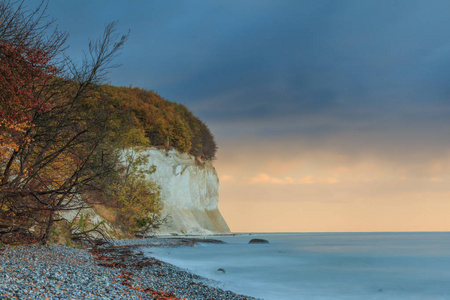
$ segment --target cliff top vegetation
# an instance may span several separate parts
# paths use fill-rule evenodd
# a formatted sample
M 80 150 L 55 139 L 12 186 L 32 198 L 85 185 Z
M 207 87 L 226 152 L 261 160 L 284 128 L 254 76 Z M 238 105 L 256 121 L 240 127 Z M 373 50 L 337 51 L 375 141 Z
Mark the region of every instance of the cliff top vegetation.
M 112 111 L 115 111 L 115 121 L 124 126 L 131 126 L 142 130 L 143 134 L 147 140 L 148 145 L 165 148 L 174 148 L 181 152 L 188 153 L 198 158 L 209 160 L 214 158 L 216 153 L 217 147 L 214 138 L 206 124 L 193 115 L 193 113 L 184 105 L 169 101 L 163 98 L 155 92 L 133 87 L 117 87 L 109 85 L 103 85 L 99 87 L 99 95 L 103 100 L 108 102 Z

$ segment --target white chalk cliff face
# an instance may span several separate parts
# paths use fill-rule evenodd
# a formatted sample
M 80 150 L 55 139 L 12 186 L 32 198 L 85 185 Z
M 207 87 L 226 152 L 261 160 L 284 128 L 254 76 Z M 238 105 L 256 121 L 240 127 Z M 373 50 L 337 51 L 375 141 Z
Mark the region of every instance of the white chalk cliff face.
M 161 196 L 164 206 L 163 214 L 166 214 L 170 216 L 168 223 L 160 227 L 156 233 L 161 234 L 167 234 L 171 233 L 201 235 L 220 233 L 229 233 L 230 230 L 218 209 L 218 194 L 219 182 L 217 174 L 211 162 L 196 164 L 193 156 L 173 150 L 167 151 L 152 148 L 145 151 L 149 156 L 148 167 L 156 165 L 156 172 L 150 175 L 149 178 L 159 185 L 161 189 Z

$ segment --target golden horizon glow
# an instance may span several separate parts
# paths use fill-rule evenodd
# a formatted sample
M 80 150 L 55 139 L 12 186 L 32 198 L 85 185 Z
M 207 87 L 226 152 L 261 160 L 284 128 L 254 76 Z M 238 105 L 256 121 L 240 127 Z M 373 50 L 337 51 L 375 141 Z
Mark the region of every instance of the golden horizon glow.
M 233 232 L 385 232 L 408 231 L 450 231 L 450 219 L 448 215 L 450 208 L 450 192 L 448 188 L 450 181 L 450 155 L 430 160 L 397 161 L 379 157 L 361 155 L 353 159 L 351 155 L 346 156 L 332 150 L 325 151 L 297 149 L 293 146 L 284 153 L 266 146 L 264 152 L 254 153 L 254 149 L 262 149 L 260 145 L 241 148 L 238 154 L 229 149 L 222 150 L 215 164 L 220 180 L 219 209 Z

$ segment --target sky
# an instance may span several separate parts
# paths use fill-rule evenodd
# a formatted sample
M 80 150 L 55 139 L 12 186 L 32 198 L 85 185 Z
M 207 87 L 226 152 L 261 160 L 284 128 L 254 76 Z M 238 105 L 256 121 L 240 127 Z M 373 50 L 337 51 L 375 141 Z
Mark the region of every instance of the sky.
M 75 60 L 80 59 L 90 40 L 98 37 L 107 23 L 118 20 L 118 33 L 130 32 L 130 37 L 116 62 L 122 65 L 109 73 L 109 83 L 121 86 L 135 86 L 155 91 L 166 99 L 184 104 L 208 125 L 215 136 L 219 149 L 215 164 L 220 180 L 219 208 L 233 232 L 325 232 L 350 231 L 450 231 L 450 83 L 450 2 L 443 0 L 422 1 L 270 0 L 136 0 L 132 1 L 106 0 L 49 0 L 47 14 L 56 19 L 60 29 L 70 33 L 67 53 Z M 31 6 L 39 1 L 27 0 Z

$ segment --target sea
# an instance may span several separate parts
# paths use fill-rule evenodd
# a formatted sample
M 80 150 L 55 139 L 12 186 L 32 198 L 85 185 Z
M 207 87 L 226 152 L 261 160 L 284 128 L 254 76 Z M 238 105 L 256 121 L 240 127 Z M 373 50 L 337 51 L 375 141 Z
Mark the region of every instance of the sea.
M 278 300 L 285 299 L 397 299 L 450 299 L 450 232 L 406 232 L 401 233 L 276 233 L 254 234 L 244 233 L 231 236 L 216 237 L 226 244 L 216 244 L 200 243 L 197 247 L 155 248 L 148 249 L 150 255 L 209 279 L 206 283 L 217 287 L 257 298 Z M 250 239 L 261 238 L 269 241 L 269 244 L 249 244 Z

